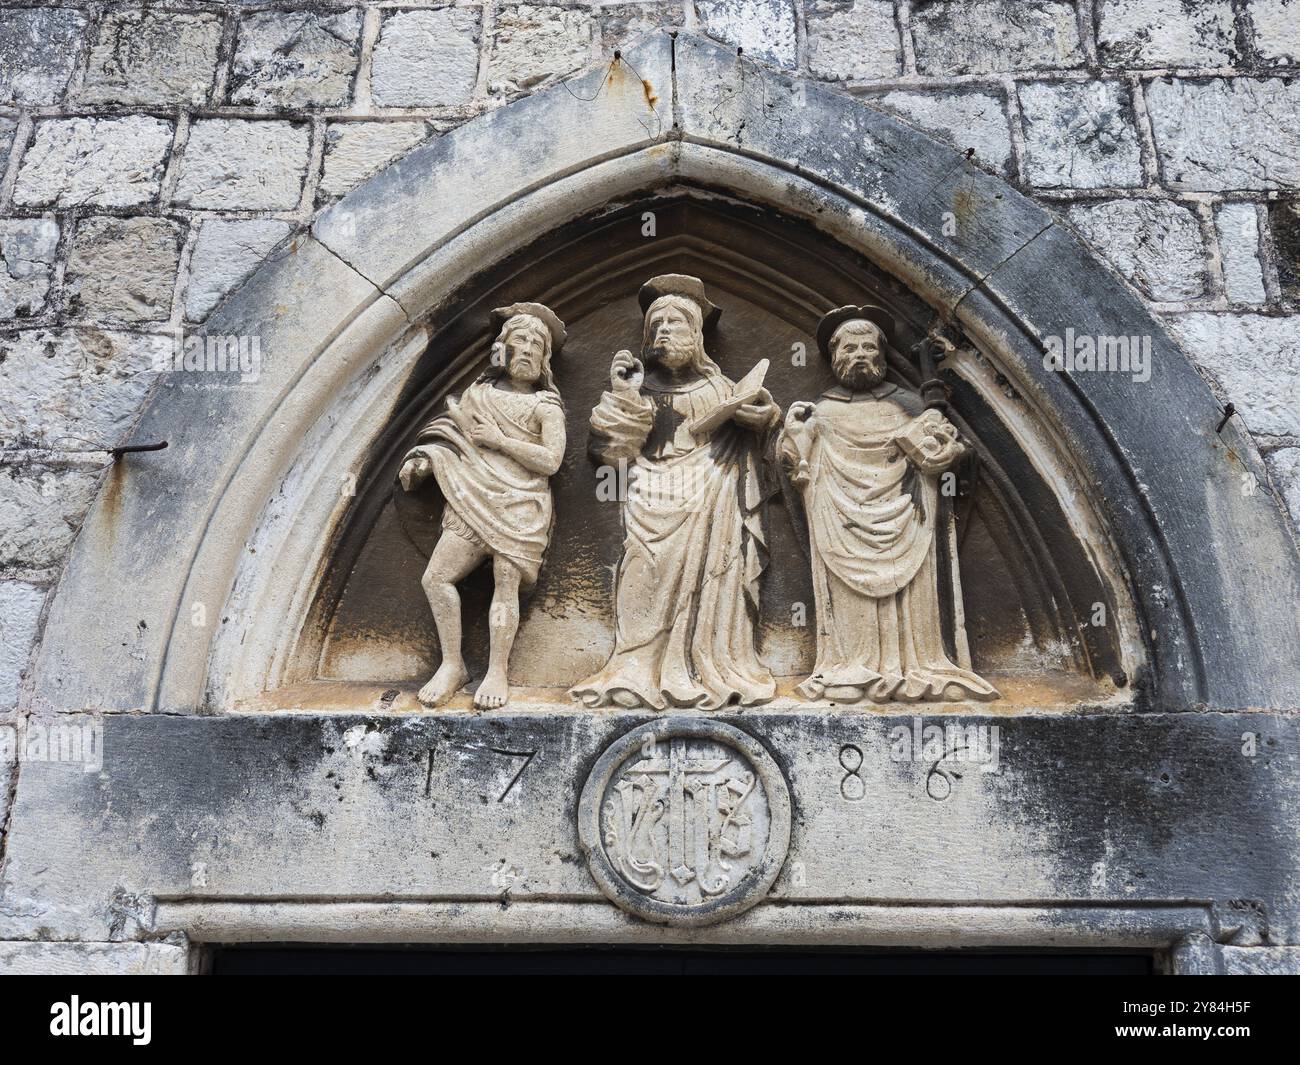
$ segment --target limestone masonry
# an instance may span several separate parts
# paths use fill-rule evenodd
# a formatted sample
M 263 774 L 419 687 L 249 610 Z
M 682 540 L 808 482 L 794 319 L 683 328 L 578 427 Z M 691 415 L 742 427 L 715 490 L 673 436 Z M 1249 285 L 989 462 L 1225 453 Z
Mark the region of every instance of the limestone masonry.
M 0 741 L 0 971 L 191 972 L 203 965 L 189 944 L 292 937 L 293 926 L 362 928 L 364 942 L 446 941 L 441 902 L 404 916 L 402 895 L 459 898 L 465 869 L 544 916 L 479 914 L 479 942 L 505 941 L 531 922 L 566 943 L 548 899 L 574 898 L 576 941 L 829 943 L 818 920 L 762 900 L 842 901 L 853 942 L 876 945 L 895 933 L 871 899 L 955 899 L 1030 907 L 957 945 L 1040 945 L 1053 899 L 1146 900 L 1150 911 L 1105 910 L 1055 943 L 1159 950 L 1169 971 L 1300 972 L 1300 849 L 1296 845 L 1297 750 L 1296 541 L 1300 534 L 1300 0 L 565 0 L 554 4 L 219 0 L 137 3 L 0 1 L 0 734 L 55 720 L 94 723 L 123 760 L 102 785 L 27 764 Z M 775 366 L 746 441 L 746 475 L 714 530 L 739 602 L 770 555 L 798 562 L 766 578 L 763 610 L 715 641 L 724 674 L 766 640 L 745 684 L 703 689 L 726 724 L 664 718 L 663 751 L 630 761 L 657 703 L 618 701 L 648 653 L 630 636 L 700 537 L 664 549 L 604 645 L 605 577 L 625 561 L 617 519 L 583 511 L 590 462 L 653 464 L 652 402 L 619 382 L 615 350 L 642 344 L 637 288 L 652 278 L 680 296 L 699 274 L 722 309 L 724 387 L 802 342 L 829 308 L 897 315 L 898 331 L 869 327 L 881 374 L 835 401 Z M 1061 774 L 1026 768 L 1024 789 L 987 774 L 980 805 L 947 805 L 928 828 L 899 792 L 859 805 L 853 780 L 912 714 L 817 718 L 792 692 L 867 692 L 842 651 L 884 592 L 831 609 L 825 588 L 833 493 L 787 414 L 794 399 L 829 420 L 856 397 L 866 436 L 934 407 L 907 454 L 923 474 L 894 492 L 929 504 L 917 573 L 887 590 L 938 694 L 957 675 L 982 724 L 1022 720 L 1000 756 L 1011 772 L 1049 748 Z M 517 598 L 484 696 L 448 707 L 503 624 L 482 587 L 464 591 L 466 662 L 438 672 L 419 568 L 395 575 L 383 552 L 420 548 L 439 531 L 423 496 L 392 491 L 400 461 L 448 396 L 469 396 L 499 289 L 483 267 L 507 262 L 525 287 L 510 290 L 556 367 L 546 447 L 556 452 L 529 489 L 555 530 L 537 530 L 522 625 Z M 637 863 L 634 804 L 704 751 L 727 816 L 707 855 L 741 854 L 762 888 L 711 896 L 703 871 L 687 893 L 740 922 L 738 933 L 648 932 L 674 888 L 667 871 Z M 123 868 L 78 867 L 79 840 L 34 818 L 56 801 L 93 824 L 103 803 L 182 803 L 184 830 L 239 840 L 202 855 L 136 810 L 138 830 L 102 824 Z M 435 748 L 474 766 L 475 807 L 458 835 L 483 845 L 440 866 L 441 829 L 415 829 L 419 862 L 398 863 L 406 812 L 393 797 L 335 800 L 378 779 L 435 807 L 459 788 Z M 1029 368 L 1074 323 L 1102 349 L 1157 353 L 1153 389 L 1122 394 L 1118 374 L 1057 375 L 1034 389 L 1005 371 L 1014 350 Z M 364 836 L 381 888 L 350 867 L 332 883 L 351 909 L 254 916 L 229 899 L 323 895 L 305 873 L 271 884 L 257 870 L 285 853 L 307 870 Z M 179 343 L 229 337 L 244 393 L 167 381 Z M 873 838 L 917 832 L 916 852 L 867 871 L 818 841 L 859 849 L 865 808 L 882 810 Z M 762 496 L 783 531 L 749 544 L 763 450 L 773 443 L 798 488 Z M 886 338 L 899 358 L 943 359 L 944 401 L 920 369 L 905 398 L 883 402 Z M 456 585 L 466 575 L 447 562 L 427 591 L 442 640 L 461 639 Z M 682 261 L 636 262 L 643 207 Z M 534 752 L 538 799 L 509 798 L 518 765 L 496 752 Z M 195 762 L 214 744 L 248 767 L 203 784 Z M 259 851 L 259 800 L 290 828 L 278 851 Z M 434 434 L 418 439 L 419 480 L 444 481 Z M 172 721 L 176 779 L 143 754 Z M 929 917 L 897 946 L 945 946 L 950 929 Z M 963 492 L 945 504 L 942 476 L 971 453 L 986 480 L 963 471 Z M 887 548 L 843 568 L 883 588 Z M 109 449 L 168 437 L 157 467 Z M 1136 774 L 1153 788 L 1104 811 L 1091 790 L 1118 796 Z M 1194 841 L 1173 851 L 1147 821 L 1164 818 Z M 762 213 L 792 267 L 763 259 Z M 964 330 L 935 337 L 926 315 L 942 305 Z M 1257 733 L 1265 755 L 1249 777 L 1236 750 Z M 1032 411 L 1077 409 L 1088 414 L 1047 430 Z M 703 351 L 707 299 L 682 318 Z M 497 854 L 489 840 L 522 832 L 528 853 Z M 803 633 L 789 611 L 806 601 L 822 628 Z M 241 611 L 256 619 L 238 640 L 221 629 Z M 573 685 L 591 711 L 547 702 Z M 1124 748 L 1130 773 L 1097 752 L 1101 741 Z M 108 616 L 96 645 L 77 612 Z M 909 783 L 935 787 L 944 752 Z M 295 777 L 263 744 L 313 767 Z M 622 447 L 587 445 L 602 425 Z M 158 614 L 136 608 L 157 581 Z M 1141 858 L 1107 858 L 1127 837 Z M 698 263 L 718 262 L 728 296 Z M 928 215 L 923 192 L 954 198 Z M 1223 801 L 1204 814 L 1195 787 Z

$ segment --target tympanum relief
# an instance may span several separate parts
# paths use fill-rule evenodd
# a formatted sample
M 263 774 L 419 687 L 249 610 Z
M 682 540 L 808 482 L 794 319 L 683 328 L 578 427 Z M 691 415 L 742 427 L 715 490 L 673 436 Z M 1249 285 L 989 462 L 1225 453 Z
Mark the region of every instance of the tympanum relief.
M 612 579 L 613 646 L 603 667 L 570 687 L 569 696 L 585 707 L 711 710 L 768 703 L 777 693 L 777 680 L 759 653 L 756 632 L 772 519 L 791 520 L 806 531 L 808 552 L 775 563 L 811 567 L 817 662 L 794 692 L 805 700 L 836 703 L 982 700 L 998 698 L 997 690 L 972 670 L 962 615 L 952 507 L 945 506 L 939 481 L 967 452 L 956 428 L 932 402 L 884 378 L 892 325 L 888 312 L 873 306 L 842 307 L 821 318 L 816 339 L 838 382 L 818 397 L 796 399 L 785 416 L 764 383 L 769 364 L 759 351 L 738 381 L 727 377 L 709 354 L 707 336 L 721 314 L 697 277 L 669 273 L 649 279 L 637 294 L 644 321 L 638 351 L 620 350 L 608 365 L 608 386 L 590 413 L 588 451 L 598 475 L 617 470 L 623 541 Z M 496 332 L 487 370 L 420 431 L 400 470 L 407 491 L 432 477 L 442 498 L 441 530 L 422 580 L 433 616 L 443 660 L 418 697 L 428 707 L 442 706 L 470 679 L 461 647 L 461 605 L 456 586 L 490 558 L 495 583 L 490 610 L 488 669 L 474 696 L 475 707 L 491 710 L 507 703 L 509 656 L 519 624 L 519 597 L 537 581 L 555 522 L 584 522 L 583 514 L 555 514 L 548 479 L 562 466 L 566 440 L 564 411 L 550 367 L 566 335 L 558 316 L 538 303 L 520 303 L 492 312 Z M 630 784 L 610 803 L 627 807 Z M 785 507 L 768 506 L 783 491 Z

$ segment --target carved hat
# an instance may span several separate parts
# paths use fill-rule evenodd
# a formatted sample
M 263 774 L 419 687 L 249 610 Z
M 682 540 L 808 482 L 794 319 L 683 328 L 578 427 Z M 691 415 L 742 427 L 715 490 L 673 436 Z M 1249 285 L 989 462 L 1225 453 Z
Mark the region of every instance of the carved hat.
M 845 322 L 858 319 L 864 319 L 871 322 L 881 329 L 887 343 L 893 345 L 893 336 L 896 326 L 894 317 L 887 311 L 877 306 L 869 305 L 856 306 L 850 305 L 837 308 L 824 315 L 819 322 L 816 333 L 817 345 L 825 358 L 831 358 L 830 344 L 836 330 Z
M 566 329 L 564 324 L 552 310 L 542 304 L 529 302 L 519 302 L 507 306 L 493 309 L 490 315 L 493 331 L 498 334 L 506 322 L 512 317 L 523 314 L 530 315 L 540 320 L 551 334 L 551 354 L 558 354 L 566 338 Z
M 676 295 L 690 299 L 700 307 L 704 328 L 711 328 L 721 315 L 721 309 L 712 303 L 705 294 L 703 282 L 698 278 L 689 275 L 673 274 L 664 274 L 652 278 L 639 289 L 638 300 L 643 313 L 647 312 L 655 300 L 668 295 Z

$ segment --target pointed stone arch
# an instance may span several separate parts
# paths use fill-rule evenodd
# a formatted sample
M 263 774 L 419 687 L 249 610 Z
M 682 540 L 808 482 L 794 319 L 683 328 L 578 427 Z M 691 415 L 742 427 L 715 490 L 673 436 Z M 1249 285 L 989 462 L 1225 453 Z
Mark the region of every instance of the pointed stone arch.
M 1072 458 L 1099 522 L 1097 553 L 1115 552 L 1149 662 L 1149 705 L 1157 709 L 1283 707 L 1300 700 L 1300 622 L 1276 604 L 1300 600 L 1300 571 L 1290 534 L 1268 494 L 1242 492 L 1243 476 L 1265 477 L 1248 439 L 1232 424 L 1217 432 L 1219 409 L 1193 366 L 1132 292 L 1048 212 L 950 149 L 850 98 L 756 66 L 701 39 L 663 34 L 615 63 L 479 118 L 409 153 L 319 216 L 309 232 L 283 247 L 209 320 L 206 337 L 259 337 L 262 362 L 258 379 L 224 387 L 183 371 L 164 377 L 135 431 L 136 440 L 168 439 L 170 448 L 116 465 L 79 538 L 54 600 L 35 672 L 38 708 L 193 712 L 222 707 L 227 675 L 265 675 L 285 649 L 270 636 L 304 617 L 331 533 L 348 513 L 348 495 L 321 486 L 360 458 L 368 443 L 353 427 L 381 425 L 411 359 L 428 342 L 430 314 L 454 298 L 459 282 L 573 220 L 653 189 L 681 183 L 780 210 L 862 255 L 960 328 L 1037 415 L 1042 437 Z M 1125 374 L 1056 374 L 1042 369 L 1045 337 L 1087 334 L 1152 337 L 1152 379 L 1139 396 Z M 256 631 L 235 631 L 225 609 L 242 602 Z

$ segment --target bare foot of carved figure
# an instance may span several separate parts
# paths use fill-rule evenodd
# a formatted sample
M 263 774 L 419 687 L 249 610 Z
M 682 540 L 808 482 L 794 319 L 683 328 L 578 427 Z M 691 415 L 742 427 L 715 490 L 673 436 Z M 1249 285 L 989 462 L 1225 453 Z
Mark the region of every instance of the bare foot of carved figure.
M 507 702 L 509 691 L 507 679 L 504 673 L 490 670 L 476 691 L 474 698 L 474 705 L 480 709 L 493 709 L 502 706 Z
M 469 676 L 463 665 L 457 662 L 444 661 L 431 679 L 420 690 L 417 697 L 420 703 L 428 707 L 436 707 L 448 701 L 468 680 Z

